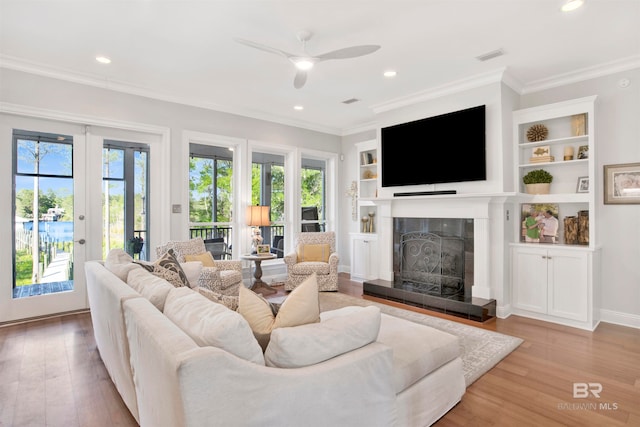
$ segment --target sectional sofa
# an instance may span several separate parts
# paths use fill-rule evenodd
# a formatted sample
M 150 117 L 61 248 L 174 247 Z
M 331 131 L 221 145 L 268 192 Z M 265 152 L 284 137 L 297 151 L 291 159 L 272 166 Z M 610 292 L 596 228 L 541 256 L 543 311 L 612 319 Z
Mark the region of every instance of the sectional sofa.
M 457 337 L 428 327 L 382 314 L 374 307 L 347 307 L 320 314 L 320 322 L 299 326 L 274 329 L 265 352 L 261 349 L 248 323 L 240 313 L 208 299 L 195 289 L 177 287 L 136 264 L 125 262 L 90 261 L 85 263 L 89 300 L 96 343 L 107 370 L 124 402 L 141 426 L 400 426 L 429 426 L 455 405 L 464 394 L 465 386 Z

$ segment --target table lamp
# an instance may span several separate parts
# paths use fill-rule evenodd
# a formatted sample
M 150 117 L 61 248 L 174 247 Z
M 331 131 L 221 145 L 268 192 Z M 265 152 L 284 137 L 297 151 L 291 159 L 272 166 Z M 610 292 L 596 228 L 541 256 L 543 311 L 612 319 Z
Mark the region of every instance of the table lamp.
M 265 226 L 270 226 L 269 206 L 261 206 L 257 205 L 247 207 L 246 214 L 246 224 L 252 227 L 252 246 L 251 250 L 253 254 L 257 252 L 257 246 L 262 243 L 263 239 L 261 235 L 260 227 Z

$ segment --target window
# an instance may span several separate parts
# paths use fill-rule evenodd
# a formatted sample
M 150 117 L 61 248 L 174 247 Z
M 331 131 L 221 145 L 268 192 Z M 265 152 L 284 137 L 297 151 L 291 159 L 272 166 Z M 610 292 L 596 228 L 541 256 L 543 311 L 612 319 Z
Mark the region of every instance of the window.
M 205 240 L 214 239 L 221 239 L 230 247 L 232 246 L 233 184 L 233 153 L 226 147 L 221 147 L 196 144 L 191 143 L 190 147 L 189 170 L 189 206 L 190 238 L 201 237 Z
M 282 240 L 285 230 L 285 171 L 284 164 L 285 160 L 284 155 L 257 152 L 253 152 L 252 157 L 251 196 L 251 205 L 270 206 L 270 214 L 271 226 L 267 227 L 261 227 L 261 231 L 263 238 L 263 244 L 268 244 L 277 249 L 276 241 Z
M 135 258 L 148 259 L 148 249 L 144 243 L 148 240 L 149 209 L 148 186 L 149 151 L 148 145 L 129 142 L 105 141 L 103 148 L 103 256 L 105 257 L 111 249 L 122 248 Z
M 301 227 L 302 231 L 324 231 L 326 222 L 326 211 L 325 207 L 326 201 L 326 161 L 320 160 L 302 157 L 301 180 Z

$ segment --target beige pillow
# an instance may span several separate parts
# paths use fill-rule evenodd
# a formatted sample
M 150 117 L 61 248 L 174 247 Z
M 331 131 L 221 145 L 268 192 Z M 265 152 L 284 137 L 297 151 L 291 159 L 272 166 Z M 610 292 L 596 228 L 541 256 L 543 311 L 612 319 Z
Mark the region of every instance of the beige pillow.
M 174 288 L 170 283 L 165 280 L 150 273 L 141 267 L 130 271 L 128 276 L 127 283 L 130 286 L 153 304 L 158 310 L 163 311 L 166 298 L 170 290 Z
M 202 271 L 203 266 L 202 262 L 195 261 L 180 263 L 180 266 L 184 272 L 187 278 L 190 287 L 195 287 L 198 282 L 198 280 Z
M 287 297 L 275 316 L 268 301 L 261 296 L 243 286 L 239 288 L 238 312 L 246 319 L 263 350 L 267 348 L 272 330 L 277 328 L 297 326 L 312 323 L 317 323 L 320 319 L 319 298 L 316 274 L 314 273 L 293 290 Z
M 211 253 L 209 251 L 200 254 L 196 254 L 186 255 L 184 257 L 187 262 L 193 261 L 197 261 L 201 262 L 204 267 L 215 267 L 215 262 Z
M 330 244 L 300 244 L 297 248 L 297 262 L 328 262 L 330 254 Z
M 379 332 L 381 321 L 380 309 L 373 306 L 358 307 L 353 312 L 316 323 L 295 327 L 275 329 L 272 333 L 269 344 L 264 355 L 267 366 L 286 368 L 294 368 L 313 365 L 359 348 L 376 341 Z
M 172 289 L 167 297 L 164 310 L 165 315 L 196 342 L 200 346 L 211 346 L 220 348 L 238 357 L 260 365 L 264 365 L 264 359 L 263 354 L 247 322 L 242 316 L 220 304 L 212 302 L 199 293 L 183 287 Z
M 133 258 L 122 249 L 112 249 L 107 255 L 104 265 L 106 269 L 115 275 L 121 280 L 125 282 L 127 281 L 127 277 L 129 272 L 134 269 L 140 268 L 140 266 L 133 262 Z

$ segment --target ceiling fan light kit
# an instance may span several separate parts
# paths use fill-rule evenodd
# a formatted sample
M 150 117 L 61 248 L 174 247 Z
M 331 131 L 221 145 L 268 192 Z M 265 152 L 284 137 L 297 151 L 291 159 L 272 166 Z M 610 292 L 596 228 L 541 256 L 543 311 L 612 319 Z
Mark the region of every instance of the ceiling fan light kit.
M 380 49 L 380 45 L 368 45 L 354 46 L 336 50 L 315 56 L 309 55 L 306 51 L 306 42 L 311 38 L 312 33 L 308 31 L 298 31 L 297 36 L 298 40 L 302 43 L 304 55 L 295 55 L 282 50 L 247 40 L 236 38 L 234 40 L 239 43 L 261 50 L 283 56 L 293 63 L 297 70 L 294 80 L 294 86 L 297 90 L 305 85 L 307 78 L 307 71 L 311 70 L 318 62 L 335 59 L 349 59 L 370 54 Z

